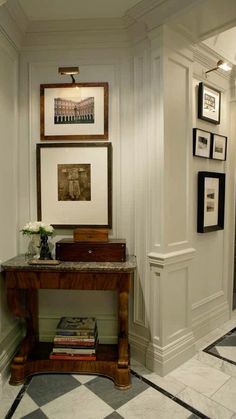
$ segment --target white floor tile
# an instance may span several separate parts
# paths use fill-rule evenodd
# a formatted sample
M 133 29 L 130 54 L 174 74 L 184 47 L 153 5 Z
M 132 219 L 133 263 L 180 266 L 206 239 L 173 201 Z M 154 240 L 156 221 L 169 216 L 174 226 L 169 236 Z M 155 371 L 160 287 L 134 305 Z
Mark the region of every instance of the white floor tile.
M 196 391 L 189 387 L 187 387 L 177 396 L 182 400 L 191 406 L 192 406 L 198 410 L 202 413 L 211 418 L 218 419 L 229 419 L 233 416 L 233 411 L 229 410 L 218 403 L 212 400 Z
M 32 412 L 37 409 L 38 409 L 38 405 L 27 395 L 29 394 L 24 394 L 24 396 L 18 406 L 13 416 L 12 415 L 12 419 L 21 419 L 23 415 L 24 416 L 31 413 Z
M 232 361 L 236 362 L 236 347 L 230 346 L 217 346 L 216 344 L 215 348 L 219 354 L 221 356 Z
M 80 382 L 80 383 L 84 384 L 94 379 L 95 377 L 96 379 L 96 375 L 87 375 L 79 374 L 75 374 L 72 376 Z
M 190 360 L 169 374 L 168 375 L 180 381 L 186 385 L 207 396 L 210 396 L 216 392 L 230 377 L 230 376 L 207 365 L 195 359 Z
M 161 377 L 154 373 L 148 373 L 150 374 L 145 374 L 142 376 L 158 386 L 175 396 L 179 393 L 185 388 L 185 384 L 177 380 L 173 377 L 168 376 L 164 377 Z
M 40 408 L 49 419 L 73 419 L 77 418 L 90 419 L 102 419 L 112 413 L 113 409 L 111 408 L 104 402 L 92 392 L 84 386 L 80 386 L 57 399 Z
M 232 377 L 213 395 L 212 399 L 220 403 L 224 406 L 233 411 L 236 412 L 236 378 Z
M 172 418 L 177 419 L 187 419 L 191 414 L 191 412 L 187 410 L 162 394 L 151 388 L 149 388 L 139 395 L 127 403 L 117 410 L 118 413 L 126 419 L 142 419 L 146 418 L 151 419 L 168 419 Z

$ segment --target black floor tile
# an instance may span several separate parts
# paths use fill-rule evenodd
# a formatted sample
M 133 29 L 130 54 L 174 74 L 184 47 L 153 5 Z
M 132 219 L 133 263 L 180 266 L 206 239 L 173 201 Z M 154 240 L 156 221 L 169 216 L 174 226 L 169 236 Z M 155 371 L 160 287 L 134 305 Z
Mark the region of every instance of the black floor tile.
M 75 379 L 72 375 L 68 374 L 44 374 L 38 375 L 33 377 L 27 390 L 28 394 L 39 407 L 43 405 L 68 392 L 81 385 L 79 381 Z
M 115 410 L 117 409 L 142 392 L 148 388 L 149 386 L 145 383 L 136 377 L 132 377 L 132 384 L 133 384 L 131 388 L 127 390 L 120 390 L 115 388 L 112 381 L 102 377 L 97 377 L 97 378 L 87 383 L 86 386 L 98 396 Z
M 48 419 L 48 417 L 40 410 L 42 409 L 38 409 L 34 411 L 27 415 L 22 417 L 21 419 Z

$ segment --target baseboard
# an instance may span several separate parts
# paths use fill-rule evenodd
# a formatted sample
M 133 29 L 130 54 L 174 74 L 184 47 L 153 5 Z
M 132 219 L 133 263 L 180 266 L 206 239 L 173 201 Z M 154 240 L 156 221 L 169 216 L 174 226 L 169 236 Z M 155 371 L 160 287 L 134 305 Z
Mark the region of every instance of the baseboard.
M 21 326 L 17 323 L 18 324 L 14 324 L 7 334 L 1 339 L 1 336 L 0 339 L 0 346 L 1 350 L 0 357 L 0 379 L 1 391 L 3 387 L 9 376 L 10 370 L 10 364 L 13 357 L 22 339 L 23 331 Z
M 144 365 L 146 364 L 146 352 L 148 347 L 149 341 L 149 340 L 139 335 L 134 334 L 136 333 L 131 332 L 129 335 L 130 351 L 132 359 L 133 359 L 139 362 Z
M 150 342 L 147 350 L 146 357 L 146 364 L 147 368 L 161 376 L 164 376 L 195 355 L 195 350 L 195 345 L 194 347 L 195 340 L 192 332 L 191 332 L 163 348 L 155 344 Z
M 222 325 L 225 321 L 229 320 L 229 307 L 227 302 L 225 301 L 216 307 L 210 308 L 198 315 L 194 315 L 194 309 L 192 316 L 192 329 L 196 340 L 202 338 L 209 333 L 218 327 Z

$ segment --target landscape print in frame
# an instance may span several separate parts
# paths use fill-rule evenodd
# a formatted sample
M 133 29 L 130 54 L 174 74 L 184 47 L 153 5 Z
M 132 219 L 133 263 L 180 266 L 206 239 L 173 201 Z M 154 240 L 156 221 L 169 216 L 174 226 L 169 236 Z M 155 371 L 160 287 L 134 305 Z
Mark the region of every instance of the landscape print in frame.
M 85 83 L 51 84 L 44 84 L 40 85 L 40 136 L 41 140 L 62 140 L 66 141 L 77 140 L 104 140 L 108 139 L 108 83 Z

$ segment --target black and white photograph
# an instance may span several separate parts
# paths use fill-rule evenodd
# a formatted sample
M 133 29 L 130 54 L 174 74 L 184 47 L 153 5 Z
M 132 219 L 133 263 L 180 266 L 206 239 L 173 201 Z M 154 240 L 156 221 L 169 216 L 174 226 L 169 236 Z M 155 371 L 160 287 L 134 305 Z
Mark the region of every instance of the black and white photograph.
M 212 159 L 225 161 L 226 160 L 227 146 L 227 137 L 217 134 L 213 134 L 212 137 L 212 150 L 211 155 Z
M 207 172 L 198 172 L 198 209 L 197 230 L 199 233 L 203 233 L 218 230 L 222 230 L 224 227 L 224 216 L 225 194 L 225 173 Z
M 220 124 L 221 96 L 221 92 L 209 86 L 202 82 L 200 84 L 199 82 L 198 93 L 198 119 L 202 119 L 215 124 Z
M 211 133 L 200 129 L 194 128 L 193 131 L 193 155 L 198 157 L 209 158 L 210 158 L 211 142 Z

